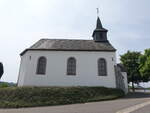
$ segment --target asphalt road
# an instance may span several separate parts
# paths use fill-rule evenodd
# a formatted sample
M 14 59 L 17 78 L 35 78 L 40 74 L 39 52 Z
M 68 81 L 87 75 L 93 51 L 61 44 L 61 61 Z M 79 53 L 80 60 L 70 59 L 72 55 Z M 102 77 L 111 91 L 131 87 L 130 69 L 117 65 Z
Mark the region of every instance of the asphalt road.
M 149 105 L 147 106 L 146 106 L 140 109 L 136 110 L 133 112 L 130 113 L 150 113 L 150 105 Z
M 110 101 L 95 102 L 80 104 L 67 105 L 59 106 L 42 107 L 30 108 L 12 109 L 0 109 L 0 113 L 115 113 L 123 109 L 139 104 L 149 101 L 150 101 L 150 93 L 133 93 L 135 94 L 130 94 L 124 98 Z M 142 108 L 131 113 L 150 113 L 150 106 L 146 106 Z

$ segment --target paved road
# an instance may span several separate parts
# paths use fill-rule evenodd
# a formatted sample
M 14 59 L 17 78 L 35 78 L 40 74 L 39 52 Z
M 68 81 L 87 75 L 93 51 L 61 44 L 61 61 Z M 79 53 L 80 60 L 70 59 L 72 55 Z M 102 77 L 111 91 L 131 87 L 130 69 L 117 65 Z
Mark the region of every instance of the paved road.
M 150 105 L 149 105 L 147 106 L 146 106 L 133 112 L 130 113 L 150 113 Z
M 66 105 L 60 106 L 42 107 L 30 108 L 12 109 L 0 109 L 0 113 L 116 113 L 116 112 L 129 107 L 139 104 L 149 101 L 150 101 L 150 93 L 133 93 L 135 94 L 130 94 L 124 98 L 110 101 L 96 102 L 86 103 L 82 104 Z M 138 110 L 142 110 L 144 109 L 148 110 L 149 112 L 143 112 L 137 110 L 137 111 L 131 113 L 150 113 L 150 108 L 145 106 L 145 107 Z

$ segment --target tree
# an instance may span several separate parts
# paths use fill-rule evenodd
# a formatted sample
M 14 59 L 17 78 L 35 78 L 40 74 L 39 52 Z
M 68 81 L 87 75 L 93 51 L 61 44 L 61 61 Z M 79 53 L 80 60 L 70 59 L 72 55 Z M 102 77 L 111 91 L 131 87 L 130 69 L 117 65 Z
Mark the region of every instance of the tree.
M 0 80 L 4 72 L 3 65 L 0 61 Z
M 139 52 L 132 51 L 134 52 L 126 51 L 128 52 L 120 56 L 121 58 L 120 57 L 121 62 L 125 67 L 127 71 L 128 78 L 128 82 L 132 82 L 132 88 L 134 92 L 134 83 L 140 83 L 138 82 L 142 81 L 142 79 L 141 75 L 139 71 L 140 61 L 139 63 L 139 58 L 141 55 L 141 53 Z
M 144 52 L 144 54 L 140 56 L 140 72 L 143 78 L 144 83 L 145 82 L 148 82 L 150 79 L 150 49 L 146 49 Z

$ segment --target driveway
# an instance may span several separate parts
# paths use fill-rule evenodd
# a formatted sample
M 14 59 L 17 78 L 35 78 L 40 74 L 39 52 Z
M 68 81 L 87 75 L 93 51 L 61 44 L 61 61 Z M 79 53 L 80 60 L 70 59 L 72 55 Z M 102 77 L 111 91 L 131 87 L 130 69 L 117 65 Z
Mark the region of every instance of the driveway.
M 66 105 L 58 106 L 42 107 L 30 108 L 12 109 L 0 109 L 0 113 L 129 113 L 131 112 L 122 112 L 122 110 L 136 105 L 140 105 L 142 103 L 150 102 L 150 93 L 136 92 L 138 93 L 131 93 L 129 94 L 125 97 L 124 98 L 110 101 L 95 102 L 80 104 Z M 140 113 L 142 112 L 137 110 L 143 110 L 142 108 L 147 108 L 145 109 L 150 111 L 150 105 L 147 105 L 147 107 L 144 103 L 144 106 L 141 108 L 136 110 L 133 112 L 132 113 Z M 150 113 L 145 111 L 141 113 Z

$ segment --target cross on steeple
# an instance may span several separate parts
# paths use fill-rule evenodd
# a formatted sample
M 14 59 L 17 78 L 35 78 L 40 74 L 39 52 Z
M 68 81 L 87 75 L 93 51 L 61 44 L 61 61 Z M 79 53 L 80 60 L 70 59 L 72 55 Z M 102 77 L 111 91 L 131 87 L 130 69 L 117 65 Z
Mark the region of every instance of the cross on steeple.
M 99 8 L 96 8 L 97 12 L 97 17 L 99 17 Z

